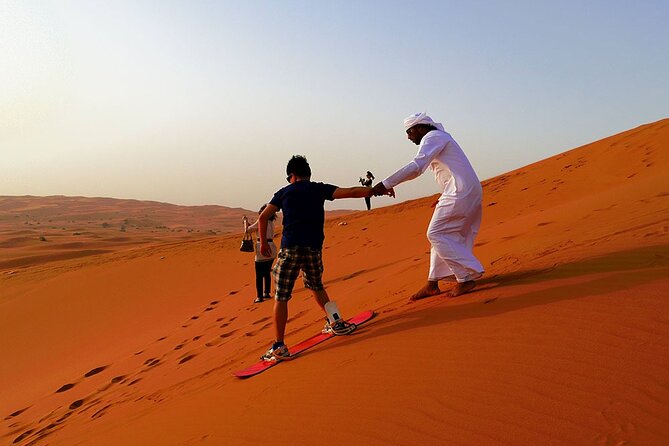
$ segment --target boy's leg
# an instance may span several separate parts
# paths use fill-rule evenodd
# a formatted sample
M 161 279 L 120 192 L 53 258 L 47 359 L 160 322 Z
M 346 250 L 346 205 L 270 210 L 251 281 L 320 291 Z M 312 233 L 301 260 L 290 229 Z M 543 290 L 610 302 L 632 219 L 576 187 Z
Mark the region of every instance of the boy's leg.
M 341 319 L 331 325 L 328 316 L 325 306 L 330 300 L 322 282 L 322 276 L 323 268 L 321 251 L 311 249 L 302 261 L 302 270 L 304 274 L 304 279 L 305 287 L 311 290 L 318 304 L 322 309 L 325 314 L 327 321 L 323 330 L 328 333 L 332 333 L 336 335 L 340 335 L 349 334 L 355 330 L 356 326 Z
M 328 294 L 323 285 L 322 280 L 323 267 L 322 260 L 322 251 L 314 249 L 309 249 L 302 263 L 302 268 L 305 287 L 311 291 L 318 304 L 326 315 L 325 305 L 330 301 Z
M 328 295 L 324 288 L 322 281 L 323 266 L 322 259 L 322 254 L 321 250 L 307 248 L 303 249 L 305 253 L 301 263 L 305 288 L 311 290 L 319 306 L 324 310 L 324 306 L 329 300 Z
M 321 309 L 325 312 L 325 304 L 326 304 L 330 301 L 327 293 L 325 289 L 320 289 L 322 290 L 311 290 L 313 295 Z
M 284 342 L 285 330 L 288 317 L 288 301 L 283 301 L 275 300 L 274 309 L 274 322 L 275 328 L 276 342 Z
M 277 261 L 272 270 L 275 283 L 275 294 L 274 317 L 275 333 L 277 342 L 283 342 L 288 315 L 288 300 L 290 300 L 295 281 L 299 273 L 300 268 L 297 256 L 294 251 L 282 249 L 279 253 Z

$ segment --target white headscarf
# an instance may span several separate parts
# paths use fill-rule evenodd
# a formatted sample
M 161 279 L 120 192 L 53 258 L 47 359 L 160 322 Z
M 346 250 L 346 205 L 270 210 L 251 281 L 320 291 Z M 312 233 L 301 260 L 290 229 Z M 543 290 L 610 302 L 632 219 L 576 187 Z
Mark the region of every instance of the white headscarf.
M 404 123 L 405 131 L 412 127 L 416 125 L 423 124 L 431 125 L 444 132 L 444 126 L 440 123 L 434 122 L 431 117 L 428 116 L 423 112 L 419 113 L 416 113 L 404 119 Z

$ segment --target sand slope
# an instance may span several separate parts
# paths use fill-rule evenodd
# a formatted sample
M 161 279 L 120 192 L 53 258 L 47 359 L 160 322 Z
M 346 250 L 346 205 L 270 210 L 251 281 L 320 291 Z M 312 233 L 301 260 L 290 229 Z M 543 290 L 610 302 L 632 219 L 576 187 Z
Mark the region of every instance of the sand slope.
M 231 372 L 254 361 L 271 341 L 271 303 L 254 304 L 252 257 L 239 252 L 236 235 L 148 247 L 24 268 L 14 274 L 0 274 L 0 383 L 0 445 L 208 445 L 239 444 L 319 444 L 338 440 L 357 445 L 486 444 L 665 444 L 669 434 L 669 218 L 669 120 L 662 120 L 592 143 L 484 182 L 484 220 L 475 251 L 488 269 L 476 292 L 453 299 L 443 295 L 409 304 L 408 296 L 426 280 L 429 247 L 424 234 L 435 196 L 344 217 L 326 223 L 325 278 L 329 293 L 347 315 L 369 308 L 379 314 L 355 335 L 326 342 L 296 360 L 245 381 L 232 377 Z M 287 342 L 295 343 L 320 329 L 322 316 L 303 288 L 298 288 L 291 303 Z

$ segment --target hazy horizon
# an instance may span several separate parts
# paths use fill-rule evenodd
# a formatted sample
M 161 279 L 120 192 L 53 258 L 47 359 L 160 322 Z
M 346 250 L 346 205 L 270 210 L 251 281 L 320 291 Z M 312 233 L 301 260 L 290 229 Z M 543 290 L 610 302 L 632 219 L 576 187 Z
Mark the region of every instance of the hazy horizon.
M 256 209 L 285 184 L 285 164 L 293 153 L 308 156 L 315 180 L 351 187 L 369 169 L 379 181 L 410 161 L 417 148 L 405 136 L 401 121 L 409 114 L 423 110 L 442 123 L 464 149 L 482 180 L 632 128 L 667 117 L 669 91 L 666 87 L 669 3 L 665 2 L 514 2 L 510 4 L 460 1 L 426 2 L 414 7 L 395 1 L 332 2 L 313 4 L 304 1 L 270 2 L 156 2 L 12 1 L 0 3 L 0 82 L 0 195 L 59 195 L 148 200 L 183 205 L 217 205 Z M 397 199 L 373 199 L 374 206 L 388 205 L 438 192 L 429 172 L 421 178 L 397 187 Z M 340 200 L 327 209 L 363 209 L 363 200 Z

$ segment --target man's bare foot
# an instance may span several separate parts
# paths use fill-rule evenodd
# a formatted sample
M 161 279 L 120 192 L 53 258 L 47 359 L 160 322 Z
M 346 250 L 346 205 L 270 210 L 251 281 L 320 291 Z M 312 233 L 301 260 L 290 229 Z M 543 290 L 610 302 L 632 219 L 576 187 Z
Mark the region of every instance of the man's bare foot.
M 469 292 L 475 288 L 475 281 L 469 280 L 470 281 L 461 282 L 457 283 L 455 287 L 451 290 L 450 295 L 452 297 L 456 297 Z
M 442 292 L 438 286 L 438 282 L 429 282 L 409 299 L 413 301 L 440 294 Z

